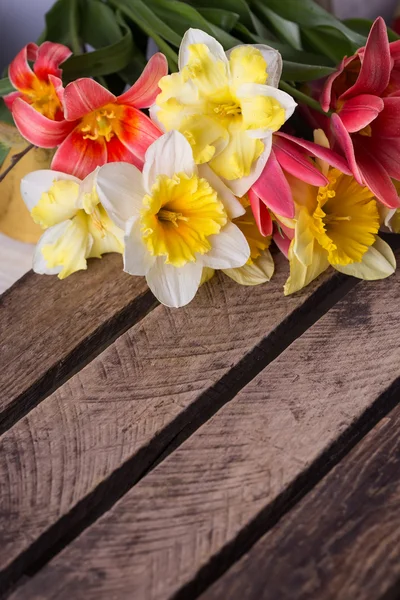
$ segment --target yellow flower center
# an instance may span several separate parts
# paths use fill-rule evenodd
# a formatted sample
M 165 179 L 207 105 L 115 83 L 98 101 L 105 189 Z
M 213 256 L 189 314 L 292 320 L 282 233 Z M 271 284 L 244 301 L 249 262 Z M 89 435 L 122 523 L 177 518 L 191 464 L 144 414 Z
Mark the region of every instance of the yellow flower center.
M 102 108 L 90 113 L 83 118 L 81 123 L 80 130 L 83 134 L 83 139 L 97 140 L 100 137 L 104 137 L 107 143 L 115 134 L 115 129 L 119 119 L 119 107 L 113 104 L 109 104 Z
M 35 78 L 32 83 L 32 87 L 24 92 L 24 94 L 27 98 L 29 103 L 33 106 L 33 108 L 46 117 L 52 120 L 54 120 L 58 112 L 62 110 L 62 106 L 55 89 L 52 83 L 42 81 L 37 78 Z
M 142 239 L 151 255 L 156 256 L 166 256 L 165 262 L 179 268 L 189 262 L 195 262 L 197 254 L 204 254 L 212 248 L 208 237 L 218 234 L 227 221 L 227 217 L 223 204 L 219 199 L 217 193 L 206 180 L 195 175 L 189 177 L 183 173 L 179 173 L 170 178 L 164 175 L 160 175 L 152 187 L 151 194 L 144 197 L 140 220 L 141 224 Z
M 368 248 L 373 245 L 380 226 L 379 214 L 376 200 L 370 190 L 359 185 L 353 177 L 344 175 L 335 169 L 330 169 L 328 174 L 329 184 L 318 190 L 316 207 L 313 213 L 313 233 L 321 246 L 327 250 L 329 262 L 334 265 L 346 265 L 361 261 Z
M 262 252 L 269 248 L 271 240 L 267 237 L 263 236 L 260 232 L 255 221 L 251 207 L 246 195 L 239 200 L 246 211 L 243 215 L 233 220 L 233 222 L 242 232 L 245 236 L 250 248 L 250 256 L 246 264 L 252 264 L 260 256 Z

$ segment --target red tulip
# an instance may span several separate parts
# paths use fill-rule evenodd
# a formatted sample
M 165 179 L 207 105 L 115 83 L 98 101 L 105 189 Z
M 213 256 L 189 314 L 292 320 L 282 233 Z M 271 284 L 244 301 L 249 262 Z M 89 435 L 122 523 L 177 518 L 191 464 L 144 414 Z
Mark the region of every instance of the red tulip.
M 365 48 L 360 49 L 354 56 L 344 58 L 337 71 L 326 80 L 320 100 L 323 110 L 335 111 L 331 118 L 331 127 L 335 148 L 339 147 L 345 156 L 358 183 L 367 186 L 382 203 L 391 208 L 400 207 L 400 200 L 392 179 L 400 180 L 400 42 L 389 44 L 386 26 L 382 18 L 378 17 L 372 26 Z
M 64 121 L 54 121 L 21 99 L 15 99 L 12 109 L 14 120 L 22 135 L 30 142 L 40 147 L 51 148 L 59 146 L 52 161 L 52 169 L 68 173 L 82 179 L 97 167 L 109 162 L 122 161 L 131 163 L 142 168 L 146 150 L 162 133 L 140 109 L 148 107 L 153 104 L 159 91 L 158 84 L 160 78 L 167 74 L 167 63 L 164 56 L 160 52 L 151 58 L 140 77 L 128 91 L 117 97 L 94 80 L 87 78 L 79 79 L 67 85 L 64 91 L 62 103 L 64 114 Z

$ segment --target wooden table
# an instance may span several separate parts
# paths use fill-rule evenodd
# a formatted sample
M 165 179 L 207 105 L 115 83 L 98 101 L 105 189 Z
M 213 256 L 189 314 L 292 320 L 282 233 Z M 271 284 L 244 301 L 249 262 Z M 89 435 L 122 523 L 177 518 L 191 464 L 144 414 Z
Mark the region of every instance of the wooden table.
M 239 287 L 223 275 L 213 278 L 186 309 L 172 310 L 158 305 L 142 280 L 121 273 L 121 257 L 110 255 L 64 281 L 28 273 L 0 298 L 1 361 L 0 368 L 0 595 L 14 600 L 174 600 L 389 599 L 400 591 L 400 273 L 380 282 L 361 282 L 330 271 L 303 292 L 286 299 L 281 292 L 288 268 L 283 256 L 276 256 L 276 275 L 270 284 L 254 288 Z

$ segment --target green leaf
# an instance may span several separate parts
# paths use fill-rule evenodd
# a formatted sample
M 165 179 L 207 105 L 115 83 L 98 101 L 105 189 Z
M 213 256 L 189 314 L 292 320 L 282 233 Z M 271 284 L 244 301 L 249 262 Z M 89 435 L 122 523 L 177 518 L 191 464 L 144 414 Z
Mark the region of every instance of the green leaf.
M 311 28 L 321 26 L 331 27 L 339 31 L 349 39 L 356 48 L 361 47 L 365 45 L 365 37 L 353 31 L 343 23 L 326 11 L 312 0 L 268 0 L 268 7 L 285 19 L 298 23 L 301 28 L 306 27 Z M 260 0 L 252 0 L 252 5 L 257 6 L 264 6 L 264 1 Z
M 347 19 L 343 21 L 349 28 L 363 36 L 367 37 L 369 33 L 374 21 L 369 19 L 354 18 L 352 19 Z M 400 36 L 394 31 L 391 28 L 387 27 L 388 37 L 390 42 L 394 42 L 400 39 Z
M 14 121 L 12 115 L 10 111 L 5 104 L 3 99 L 1 97 L 0 100 L 0 122 L 3 122 L 9 124 L 14 125 Z
M 2 97 L 8 94 L 17 91 L 15 90 L 7 76 L 6 78 L 0 79 L 0 97 Z
M 177 70 L 178 57 L 176 52 L 164 41 L 166 40 L 177 47 L 180 45 L 181 37 L 168 27 L 140 0 L 109 0 L 110 4 L 114 5 L 118 9 L 144 32 L 155 41 L 158 47 L 167 57 L 171 72 Z
M 245 0 L 191 0 L 189 3 L 195 5 L 198 9 L 203 8 L 221 9 L 238 14 L 240 21 L 243 25 L 251 30 L 254 30 L 252 19 L 251 12 Z
M 315 80 L 329 75 L 335 71 L 335 69 L 330 67 L 313 65 L 301 64 L 288 61 L 283 61 L 283 66 L 282 79 L 289 81 L 302 82 Z
M 193 7 L 178 0 L 145 0 L 148 6 L 162 21 L 164 26 L 167 25 L 182 38 L 187 29 L 191 27 L 201 29 L 210 35 L 214 34 L 207 20 Z
M 96 49 L 115 44 L 124 36 L 115 13 L 110 7 L 100 0 L 85 0 L 82 5 L 81 34 L 83 41 Z
M 124 26 L 125 33 L 119 41 L 113 44 L 88 53 L 71 56 L 63 65 L 63 75 L 65 79 L 72 80 L 78 77 L 97 77 L 118 72 L 128 66 L 132 58 L 134 48 L 130 29 L 126 26 Z
M 66 45 L 75 53 L 81 53 L 79 37 L 79 0 L 58 0 L 45 15 L 46 27 L 45 31 L 41 37 L 48 40 Z
M 266 6 L 265 6 L 260 3 L 255 6 L 257 6 L 262 16 L 266 18 L 275 34 L 283 41 L 287 43 L 294 48 L 300 50 L 302 49 L 300 31 L 298 24 L 283 18 Z
M 225 50 L 227 50 L 233 47 L 241 44 L 241 40 L 238 39 L 231 35 L 231 34 L 224 31 L 215 25 L 209 25 L 212 29 L 212 35 L 221 43 Z
M 217 8 L 199 8 L 198 10 L 201 15 L 208 21 L 212 24 L 219 27 L 225 31 L 230 32 L 239 20 L 239 14 Z
M 0 142 L 0 170 L 9 153 L 11 149 L 10 147 L 6 145 L 2 142 Z
M 304 37 L 313 49 L 323 53 L 335 63 L 339 63 L 345 55 L 349 56 L 353 54 L 352 45 L 347 38 L 338 31 L 331 28 L 321 27 L 311 29 L 303 28 L 302 32 Z

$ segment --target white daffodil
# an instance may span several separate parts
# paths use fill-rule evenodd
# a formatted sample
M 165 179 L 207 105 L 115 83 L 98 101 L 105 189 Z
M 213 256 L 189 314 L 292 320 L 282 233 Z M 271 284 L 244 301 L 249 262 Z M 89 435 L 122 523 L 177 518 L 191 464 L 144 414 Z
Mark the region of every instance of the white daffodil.
M 164 131 L 178 130 L 186 137 L 192 147 L 196 164 L 208 163 L 215 173 L 222 178 L 237 197 L 243 196 L 260 175 L 271 151 L 272 136 L 294 112 L 296 104 L 291 96 L 277 88 L 282 70 L 282 60 L 278 51 L 265 45 L 243 45 L 235 47 L 226 53 L 219 42 L 201 30 L 189 29 L 183 37 L 179 54 L 179 72 L 164 76 L 159 83 L 161 91 L 151 109 L 151 115 Z
M 168 306 L 175 307 L 183 306 L 192 300 L 201 282 L 203 268 L 224 269 L 239 267 L 246 263 L 250 255 L 250 249 L 245 237 L 232 220 L 245 213 L 241 204 L 207 165 L 196 167 L 191 147 L 183 135 L 176 131 L 171 131 L 158 139 L 147 150 L 142 174 L 135 166 L 125 163 L 110 163 L 100 168 L 97 177 L 97 190 L 100 200 L 110 216 L 118 226 L 125 229 L 124 269 L 130 274 L 145 277 L 150 288 L 159 301 Z
M 104 208 L 99 202 L 95 186 L 96 170 L 82 181 L 72 175 L 50 170 L 39 170 L 26 175 L 21 182 L 21 194 L 35 222 L 45 230 L 36 247 L 33 263 L 34 272 L 41 274 L 56 274 L 62 279 L 79 270 L 87 268 L 87 259 L 94 257 L 100 258 L 102 254 L 112 252 L 123 253 L 123 231 L 112 222 Z

